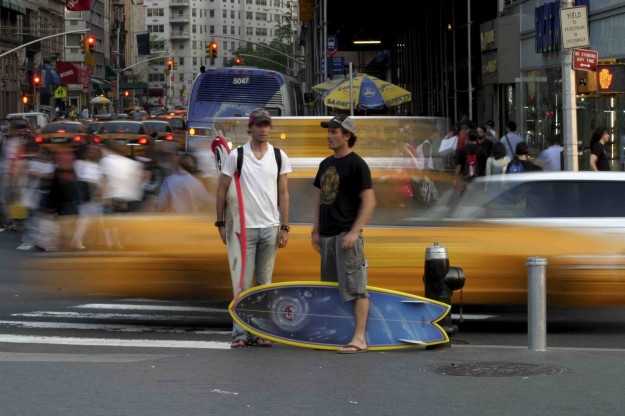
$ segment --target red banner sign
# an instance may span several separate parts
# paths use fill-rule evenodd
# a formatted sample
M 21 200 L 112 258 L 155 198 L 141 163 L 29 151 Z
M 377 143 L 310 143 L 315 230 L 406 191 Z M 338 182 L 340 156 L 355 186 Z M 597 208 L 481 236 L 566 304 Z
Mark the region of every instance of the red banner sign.
M 90 10 L 90 0 L 67 0 L 66 3 L 66 8 L 71 11 L 86 11 Z

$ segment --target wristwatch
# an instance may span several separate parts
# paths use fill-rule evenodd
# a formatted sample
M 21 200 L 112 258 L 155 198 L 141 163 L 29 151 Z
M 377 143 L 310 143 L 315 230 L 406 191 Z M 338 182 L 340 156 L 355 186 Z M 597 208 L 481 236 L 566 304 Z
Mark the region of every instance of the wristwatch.
M 284 224 L 280 225 L 280 227 L 281 232 L 282 231 L 286 231 L 287 233 L 289 232 L 291 227 L 289 225 Z
M 225 222 L 223 221 L 216 221 L 214 225 L 217 227 L 225 227 Z

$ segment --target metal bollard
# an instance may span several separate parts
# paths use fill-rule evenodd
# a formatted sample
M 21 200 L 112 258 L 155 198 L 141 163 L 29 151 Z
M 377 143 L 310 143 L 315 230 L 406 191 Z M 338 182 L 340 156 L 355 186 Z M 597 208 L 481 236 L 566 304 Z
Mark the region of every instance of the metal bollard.
M 546 324 L 547 320 L 546 311 L 546 273 L 547 259 L 540 257 L 530 257 L 526 259 L 526 264 L 528 271 L 528 349 L 534 351 L 546 351 Z
M 435 242 L 433 246 L 426 248 L 423 282 L 425 287 L 425 297 L 445 303 L 451 304 L 451 297 L 454 290 L 461 289 L 464 285 L 465 277 L 461 268 L 457 267 L 450 267 L 447 249 Z M 458 328 L 452 324 L 451 312 L 440 322 L 442 328 L 450 335 L 457 333 Z

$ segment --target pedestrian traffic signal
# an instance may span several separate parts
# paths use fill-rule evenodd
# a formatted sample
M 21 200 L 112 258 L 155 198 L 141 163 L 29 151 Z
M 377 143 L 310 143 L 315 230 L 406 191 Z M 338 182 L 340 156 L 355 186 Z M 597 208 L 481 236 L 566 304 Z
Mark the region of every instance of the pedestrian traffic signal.
M 39 89 L 41 85 L 41 78 L 39 74 L 34 74 L 32 81 L 35 90 Z
M 210 44 L 210 55 L 209 57 L 213 59 L 218 57 L 218 49 L 219 47 L 217 42 L 216 41 L 212 41 Z
M 171 71 L 173 66 L 173 60 L 171 59 L 170 58 L 167 62 L 167 69 Z
M 177 70 L 178 69 L 178 65 L 176 61 L 174 61 L 173 64 L 173 70 Z
M 242 59 L 240 57 L 236 57 L 235 60 L 235 65 L 239 66 L 240 65 L 242 64 Z

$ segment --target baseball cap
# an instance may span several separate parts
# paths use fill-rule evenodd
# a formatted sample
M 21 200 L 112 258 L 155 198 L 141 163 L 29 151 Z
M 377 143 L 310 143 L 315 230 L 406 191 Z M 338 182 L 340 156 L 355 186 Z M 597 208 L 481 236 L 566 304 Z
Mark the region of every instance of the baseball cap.
M 266 110 L 262 108 L 257 108 L 252 111 L 249 116 L 248 123 L 249 124 L 254 124 L 256 125 L 264 122 L 268 122 L 270 125 L 272 121 L 270 113 Z
M 337 115 L 328 122 L 320 122 L 321 127 L 326 128 L 337 128 L 341 127 L 355 134 L 355 126 L 353 120 L 349 116 L 345 115 Z

